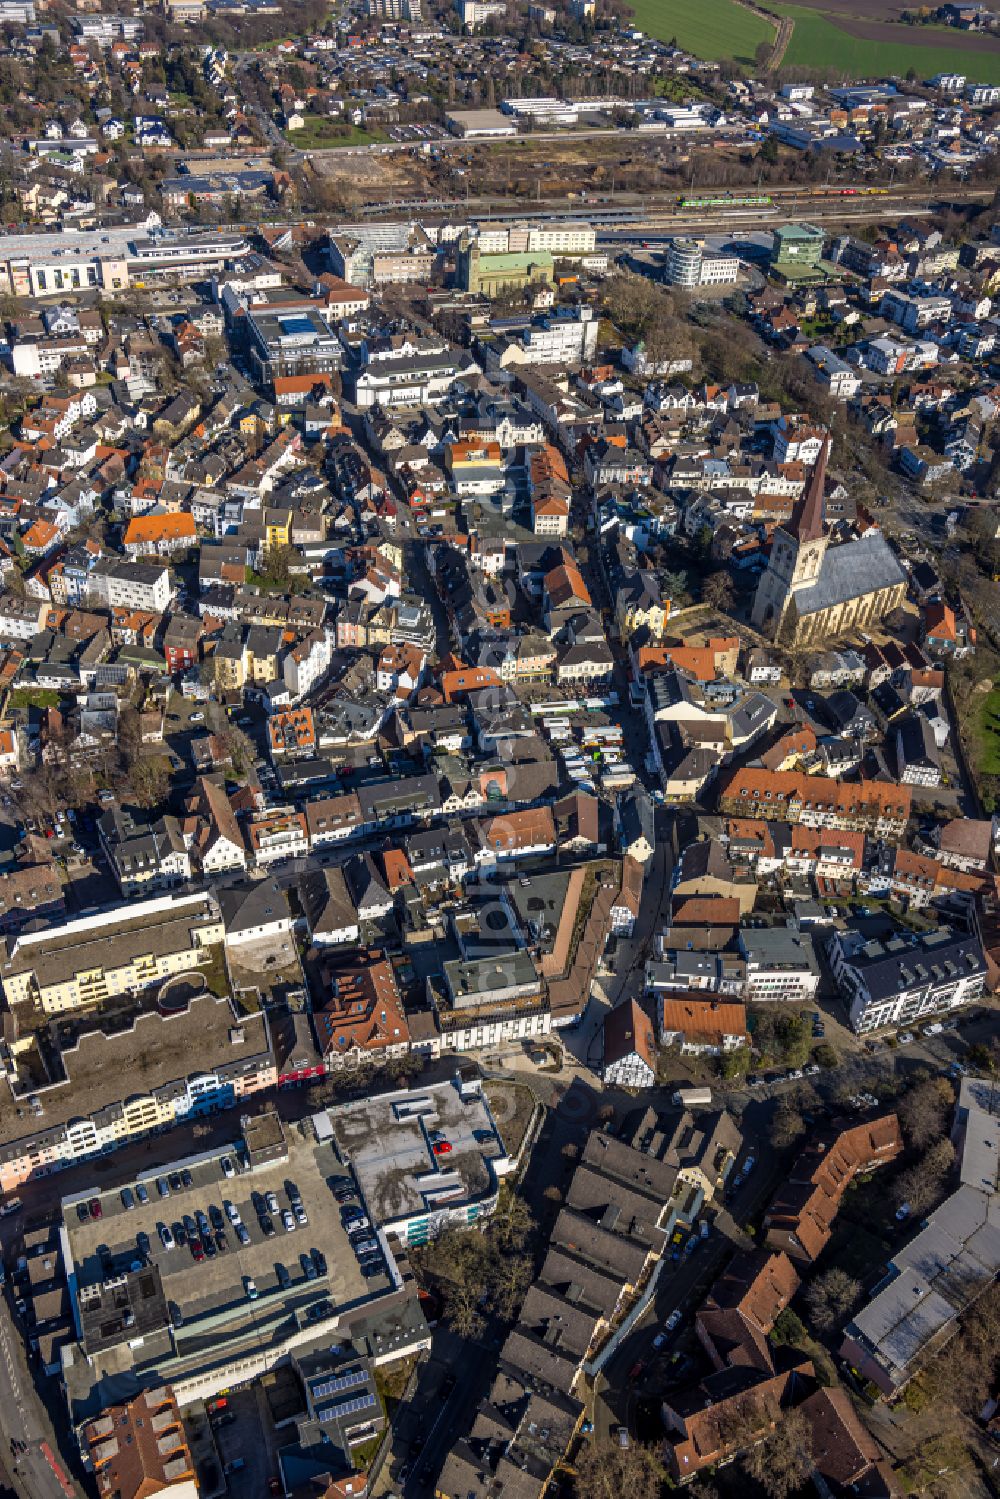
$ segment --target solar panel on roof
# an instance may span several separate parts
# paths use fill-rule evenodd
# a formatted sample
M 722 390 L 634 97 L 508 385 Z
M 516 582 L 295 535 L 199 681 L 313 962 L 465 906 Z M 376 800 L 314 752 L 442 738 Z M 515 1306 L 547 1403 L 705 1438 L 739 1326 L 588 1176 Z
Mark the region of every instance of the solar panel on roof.
M 313 1387 L 312 1392 L 314 1400 L 321 1399 L 333 1394 L 357 1387 L 366 1383 L 368 1377 L 366 1369 L 361 1368 L 352 1370 L 345 1374 L 323 1381 Z
M 310 318 L 304 315 L 293 315 L 279 318 L 283 334 L 304 334 L 312 331 L 312 324 Z
M 339 1420 L 343 1417 L 372 1407 L 378 1404 L 378 1396 L 372 1392 L 368 1392 L 362 1395 L 335 1403 L 317 1412 L 317 1418 L 321 1423 L 325 1423 Z

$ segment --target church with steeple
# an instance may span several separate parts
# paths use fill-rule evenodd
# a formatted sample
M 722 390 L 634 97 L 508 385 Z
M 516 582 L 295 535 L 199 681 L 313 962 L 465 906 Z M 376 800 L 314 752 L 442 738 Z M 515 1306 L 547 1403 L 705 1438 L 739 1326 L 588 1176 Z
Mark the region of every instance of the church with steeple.
M 779 644 L 790 646 L 815 645 L 880 621 L 904 601 L 907 586 L 906 575 L 881 532 L 832 546 L 824 527 L 824 497 L 828 442 L 821 450 L 801 498 L 796 503 L 789 521 L 775 530 L 769 564 L 758 585 L 751 621 L 753 626 Z

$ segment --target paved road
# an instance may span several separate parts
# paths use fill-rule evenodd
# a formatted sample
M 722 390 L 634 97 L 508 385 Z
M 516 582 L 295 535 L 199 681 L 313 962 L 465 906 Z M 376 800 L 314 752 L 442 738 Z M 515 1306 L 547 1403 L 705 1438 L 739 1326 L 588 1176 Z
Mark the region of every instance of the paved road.
M 16 1493 L 24 1499 L 73 1499 L 80 1492 L 67 1474 L 66 1467 L 56 1452 L 54 1434 L 36 1393 L 27 1364 L 21 1339 L 13 1326 L 6 1300 L 0 1302 L 0 1458 Z M 27 1443 L 27 1449 L 12 1456 L 11 1440 Z

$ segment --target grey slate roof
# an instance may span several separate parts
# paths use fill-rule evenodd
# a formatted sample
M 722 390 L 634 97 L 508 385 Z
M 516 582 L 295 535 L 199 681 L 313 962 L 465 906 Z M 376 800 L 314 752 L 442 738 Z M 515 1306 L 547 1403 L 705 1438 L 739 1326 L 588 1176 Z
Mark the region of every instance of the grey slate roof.
M 823 559 L 819 578 L 810 588 L 797 590 L 794 596 L 796 611 L 802 616 L 829 608 L 859 596 L 863 596 L 905 581 L 905 574 L 883 536 L 879 534 L 829 548 Z

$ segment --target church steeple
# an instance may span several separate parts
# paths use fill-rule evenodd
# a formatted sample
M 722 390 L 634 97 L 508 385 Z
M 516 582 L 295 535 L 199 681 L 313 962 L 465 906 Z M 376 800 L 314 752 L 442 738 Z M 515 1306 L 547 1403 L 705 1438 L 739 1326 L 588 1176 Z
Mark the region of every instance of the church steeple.
M 829 445 L 829 440 L 823 442 L 802 497 L 795 504 L 788 524 L 784 529 L 801 544 L 818 540 L 823 536 L 825 475 Z

